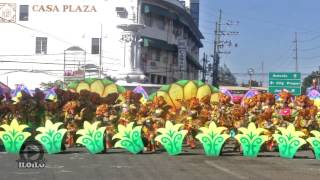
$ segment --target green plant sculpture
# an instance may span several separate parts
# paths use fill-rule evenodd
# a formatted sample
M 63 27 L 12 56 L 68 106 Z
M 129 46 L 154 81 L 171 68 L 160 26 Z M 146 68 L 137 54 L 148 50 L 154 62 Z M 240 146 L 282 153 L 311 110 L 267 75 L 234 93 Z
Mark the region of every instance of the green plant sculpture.
M 219 156 L 222 148 L 222 146 L 227 139 L 230 138 L 230 135 L 226 134 L 222 134 L 223 130 L 224 131 L 228 129 L 225 127 L 217 127 L 215 123 L 213 122 L 211 122 L 209 126 L 209 128 L 205 127 L 198 128 L 203 132 L 201 133 L 199 133 L 196 137 L 202 144 L 204 148 L 206 155 L 211 156 Z
M 78 130 L 76 134 L 78 134 L 82 135 L 77 139 L 76 143 L 82 144 L 83 145 L 88 149 L 90 153 L 95 154 L 102 152 L 104 149 L 104 144 L 103 142 L 104 138 L 104 134 L 106 127 L 100 127 L 98 130 L 98 125 L 101 123 L 97 121 L 92 124 L 91 124 L 87 121 L 85 121 L 84 124 L 84 129 L 82 129 Z
M 28 127 L 28 126 L 23 124 L 21 125 L 20 126 L 16 119 L 13 119 L 10 125 L 10 126 L 6 124 L 1 125 L 0 127 L 4 129 L 6 131 L 0 131 L 0 139 L 2 140 L 6 150 L 9 153 L 18 154 L 20 151 L 21 147 L 25 141 L 31 134 L 32 133 L 27 132 L 23 132 L 24 129 Z
M 61 152 L 61 148 L 62 142 L 64 135 L 67 131 L 66 129 L 62 129 L 58 130 L 58 128 L 64 123 L 59 122 L 54 124 L 49 120 L 46 120 L 45 125 L 45 127 L 41 127 L 37 128 L 37 131 L 41 132 L 41 134 L 39 134 L 34 138 L 38 141 L 44 146 L 48 153 L 48 154 L 52 154 Z
M 318 160 L 320 160 L 320 131 L 314 131 L 316 130 L 312 131 L 311 132 L 312 135 L 313 133 L 314 137 L 310 137 L 307 139 L 307 143 L 308 141 L 312 146 L 314 151 L 315 157 Z
M 241 128 L 237 129 L 243 134 L 237 134 L 235 137 L 239 142 L 241 145 L 243 149 L 243 155 L 249 157 L 257 157 L 258 154 L 260 150 L 261 146 L 268 138 L 268 136 L 264 135 L 259 135 L 267 130 L 263 129 L 264 128 L 256 128 L 255 124 L 252 121 L 247 128 Z
M 161 135 L 159 135 L 154 139 L 157 141 L 161 143 L 164 147 L 170 156 L 171 155 L 175 155 L 180 154 L 182 150 L 182 146 L 183 140 L 187 133 L 187 130 L 179 130 L 183 125 L 184 124 L 179 124 L 173 125 L 171 121 L 166 121 L 166 123 L 165 128 L 160 128 L 156 131 L 161 133 Z
M 144 147 L 143 140 L 142 142 L 141 136 L 141 132 L 142 126 L 136 126 L 134 129 L 133 126 L 134 122 L 130 123 L 126 126 L 124 126 L 120 124 L 118 126 L 118 133 L 114 135 L 112 139 L 120 139 L 120 140 L 116 142 L 115 147 L 123 148 L 134 154 L 136 154 L 142 151 L 143 151 Z
M 278 144 L 279 149 L 280 157 L 292 159 L 296 153 L 300 146 L 306 144 L 306 141 L 300 137 L 305 135 L 304 133 L 300 131 L 296 131 L 294 126 L 293 124 L 289 124 L 287 128 L 280 127 L 276 128 L 282 133 L 280 134 L 273 134 L 273 136 L 277 142 Z

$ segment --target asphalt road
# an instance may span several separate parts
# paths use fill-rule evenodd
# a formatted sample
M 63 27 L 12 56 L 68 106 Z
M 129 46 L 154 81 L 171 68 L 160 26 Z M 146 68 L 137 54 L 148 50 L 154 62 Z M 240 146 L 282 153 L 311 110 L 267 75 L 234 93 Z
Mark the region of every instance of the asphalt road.
M 216 158 L 206 157 L 201 149 L 191 150 L 187 148 L 181 155 L 172 157 L 167 155 L 166 152 L 160 152 L 153 154 L 143 154 L 133 155 L 121 149 L 112 149 L 104 154 L 91 155 L 83 148 L 72 148 L 61 154 L 51 155 L 45 154 L 44 157 L 46 161 L 46 167 L 42 169 L 21 169 L 17 168 L 17 160 L 20 155 L 14 155 L 3 152 L 0 153 L 0 179 L 3 180 L 27 180 L 31 179 L 50 180 L 62 179 L 81 180 L 116 180 L 120 179 L 137 180 L 150 180 L 154 179 L 165 180 L 202 180 L 211 179 L 224 180 L 251 179 L 255 180 L 276 179 L 304 180 L 319 179 L 320 175 L 320 160 L 315 160 L 311 151 L 298 152 L 296 159 L 290 160 L 279 158 L 277 153 L 260 153 L 259 158 L 248 158 L 242 157 L 240 153 L 224 152 L 222 156 Z

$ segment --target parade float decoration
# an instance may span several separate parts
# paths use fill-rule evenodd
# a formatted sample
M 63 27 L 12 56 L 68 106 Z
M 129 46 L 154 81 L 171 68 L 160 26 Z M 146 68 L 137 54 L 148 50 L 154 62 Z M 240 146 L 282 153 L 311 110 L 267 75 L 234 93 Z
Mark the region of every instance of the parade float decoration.
M 148 100 L 149 97 L 148 94 L 142 86 L 138 86 L 132 91 L 135 93 L 141 94 L 142 96 L 140 100 L 143 104 L 144 103 Z
M 0 126 L 0 127 L 4 129 L 4 131 L 0 131 L 0 138 L 2 141 L 5 147 L 5 150 L 9 153 L 18 154 L 23 144 L 26 140 L 26 139 L 32 134 L 28 132 L 24 132 L 24 128 L 25 130 L 28 126 L 23 124 L 19 124 L 17 120 L 15 119 L 13 119 L 10 124 L 11 125 L 4 124 Z
M 314 155 L 315 153 L 315 158 L 318 160 L 320 160 L 320 131 L 315 131 L 316 130 L 309 132 L 315 136 L 313 137 L 309 137 L 307 140 L 307 142 L 313 147 Z
M 172 84 L 162 86 L 157 92 L 150 95 L 148 99 L 152 101 L 154 97 L 158 96 L 162 96 L 164 98 L 168 105 L 170 105 L 178 109 L 181 107 L 181 101 L 178 100 L 188 100 L 194 97 L 200 99 L 206 96 L 216 94 L 214 93 L 219 93 L 218 89 L 214 87 L 204 83 L 202 81 L 196 80 L 181 80 Z M 214 98 L 214 96 L 211 97 Z
M 81 90 L 87 90 L 98 94 L 102 97 L 107 97 L 109 94 L 116 93 L 120 94 L 125 92 L 125 88 L 114 83 L 113 81 L 105 79 L 93 79 L 89 78 L 81 81 L 75 81 L 68 84 L 67 88 L 72 91 L 79 93 L 80 93 Z
M 61 152 L 61 147 L 63 139 L 64 136 L 67 131 L 67 129 L 59 129 L 59 127 L 64 123 L 58 122 L 54 124 L 49 120 L 46 120 L 45 125 L 46 126 L 37 128 L 37 132 L 38 130 L 41 134 L 36 135 L 35 139 L 41 143 L 45 148 L 47 150 L 48 154 L 53 154 Z
M 243 155 L 247 157 L 257 157 L 258 154 L 260 150 L 261 146 L 264 142 L 268 140 L 268 136 L 264 135 L 260 135 L 268 130 L 264 129 L 265 128 L 256 128 L 256 126 L 252 121 L 248 126 L 248 128 L 246 128 L 242 127 L 237 130 L 241 132 L 241 133 L 237 134 L 235 137 L 241 145 L 243 150 Z
M 98 128 L 98 126 L 100 123 L 99 121 L 92 123 L 92 124 L 87 121 L 85 121 L 84 124 L 84 128 L 77 131 L 76 134 L 82 135 L 77 139 L 76 143 L 82 144 L 83 145 L 88 149 L 91 154 L 96 154 L 102 152 L 104 149 L 104 134 L 106 127 L 102 127 Z
M 305 144 L 306 144 L 306 141 L 300 137 L 305 136 L 305 134 L 304 133 L 300 131 L 296 131 L 294 126 L 293 124 L 289 124 L 287 128 L 280 127 L 276 128 L 280 131 L 280 135 L 279 133 L 273 134 L 274 139 L 276 140 L 278 144 L 280 157 L 291 159 L 293 158 L 299 148 L 300 147 Z
M 259 91 L 255 89 L 252 89 L 246 92 L 246 93 L 242 98 L 241 105 L 244 105 L 247 98 L 248 99 L 252 98 L 260 93 L 259 92 Z
M 22 84 L 18 84 L 20 85 L 16 85 L 16 89 L 13 91 L 12 96 L 12 100 L 16 103 L 18 103 L 20 100 L 22 96 L 22 93 L 24 93 L 30 96 L 32 96 L 32 94 L 26 86 Z
M 137 126 L 133 128 L 134 123 L 132 122 L 126 126 L 119 124 L 118 127 L 118 133 L 113 136 L 112 139 L 117 139 L 119 140 L 115 143 L 115 147 L 122 148 L 123 148 L 134 154 L 137 154 L 143 151 L 144 147 L 144 145 L 141 136 L 141 132 L 142 126 Z
M 232 100 L 233 95 L 232 94 L 228 89 L 224 88 L 220 88 L 220 92 L 230 97 L 231 97 Z
M 56 102 L 57 100 L 57 95 L 55 91 L 56 88 L 52 88 L 47 91 L 45 99 L 51 101 Z
M 204 150 L 207 156 L 219 156 L 224 143 L 229 137 L 230 139 L 230 135 L 224 133 L 222 133 L 228 129 L 225 127 L 217 127 L 217 126 L 214 121 L 209 124 L 209 127 L 202 127 L 198 129 L 203 133 L 199 133 L 196 137 L 202 144 L 204 148 Z
M 157 129 L 157 132 L 161 133 L 161 135 L 156 136 L 155 140 L 163 145 L 169 155 L 171 155 L 171 156 L 180 154 L 182 150 L 182 145 L 184 138 L 188 132 L 187 130 L 180 130 L 180 128 L 184 125 L 182 124 L 178 124 L 172 125 L 174 124 L 170 121 L 166 121 L 165 128 L 161 128 Z

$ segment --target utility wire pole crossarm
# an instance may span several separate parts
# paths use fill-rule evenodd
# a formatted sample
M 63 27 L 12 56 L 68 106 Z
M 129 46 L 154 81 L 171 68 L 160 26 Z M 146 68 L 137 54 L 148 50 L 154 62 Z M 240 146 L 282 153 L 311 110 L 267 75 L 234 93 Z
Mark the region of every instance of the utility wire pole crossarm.
M 295 71 L 298 72 L 298 43 L 297 32 L 295 32 L 295 41 L 294 39 L 295 46 L 295 50 L 294 48 L 295 54 L 295 58 L 294 56 L 295 62 Z

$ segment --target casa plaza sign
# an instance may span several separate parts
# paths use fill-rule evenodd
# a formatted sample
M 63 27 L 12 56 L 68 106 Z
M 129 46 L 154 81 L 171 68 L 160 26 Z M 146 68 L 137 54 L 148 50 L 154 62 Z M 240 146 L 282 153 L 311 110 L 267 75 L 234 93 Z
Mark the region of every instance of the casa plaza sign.
M 97 12 L 96 7 L 93 5 L 32 5 L 32 10 L 35 12 Z

